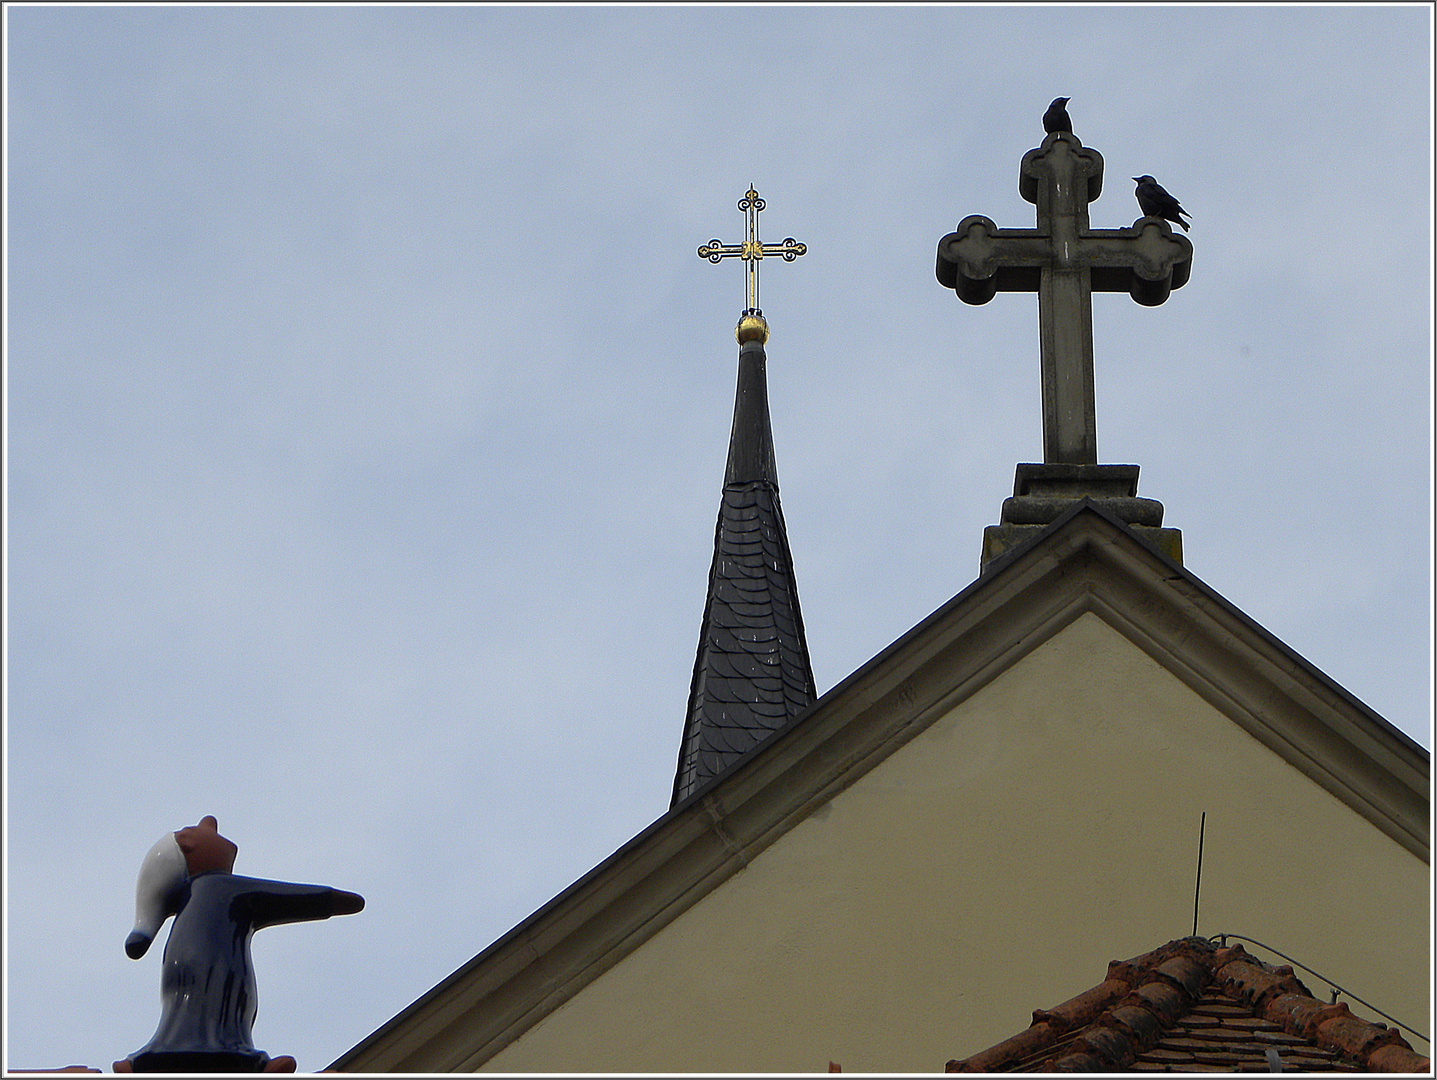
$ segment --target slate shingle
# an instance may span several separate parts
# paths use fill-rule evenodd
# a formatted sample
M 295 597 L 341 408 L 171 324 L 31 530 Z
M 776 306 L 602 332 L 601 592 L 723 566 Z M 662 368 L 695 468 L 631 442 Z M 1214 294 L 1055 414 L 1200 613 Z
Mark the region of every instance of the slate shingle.
M 766 394 L 765 354 L 759 342 L 749 342 L 741 350 L 733 427 L 704 613 L 673 794 L 674 806 L 796 717 L 817 696 L 800 614 L 792 561 L 779 499 Z

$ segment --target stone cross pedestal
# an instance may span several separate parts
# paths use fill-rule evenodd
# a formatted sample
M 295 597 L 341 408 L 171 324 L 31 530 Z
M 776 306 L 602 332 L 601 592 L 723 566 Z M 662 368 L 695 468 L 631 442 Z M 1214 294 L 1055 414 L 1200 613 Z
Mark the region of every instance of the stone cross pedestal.
M 1162 504 L 1136 497 L 1137 466 L 1099 466 L 1096 436 L 1091 292 L 1127 292 L 1143 306 L 1159 306 L 1190 277 L 1192 244 L 1158 217 L 1143 217 L 1126 229 L 1090 229 L 1087 206 L 1101 194 L 1103 158 L 1068 132 L 1054 132 L 1022 158 L 1019 179 L 1020 195 L 1036 207 L 1036 229 L 1000 229 L 987 217 L 970 215 L 938 243 L 936 272 L 939 282 L 968 304 L 985 304 L 998 292 L 1037 292 L 1039 307 L 1044 463 L 1019 465 L 1013 498 L 1005 501 L 1003 523 L 986 531 L 983 564 L 1052 521 L 1077 498 L 1090 498 L 1142 532 L 1166 554 L 1180 562 L 1180 533 L 1161 527 Z

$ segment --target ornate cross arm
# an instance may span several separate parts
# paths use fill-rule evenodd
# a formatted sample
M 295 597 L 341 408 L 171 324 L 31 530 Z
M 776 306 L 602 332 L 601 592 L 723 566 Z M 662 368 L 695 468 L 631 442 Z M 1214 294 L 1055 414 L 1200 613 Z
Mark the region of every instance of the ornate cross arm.
M 745 313 L 760 317 L 758 285 L 758 263 L 766 256 L 777 256 L 790 263 L 807 252 L 806 245 L 790 237 L 777 244 L 766 244 L 760 241 L 758 234 L 758 215 L 767 205 L 752 185 L 737 207 L 747 215 L 747 240 L 740 244 L 722 244 L 717 238 L 698 248 L 698 255 L 716 264 L 728 256 L 743 259 L 747 267 L 747 307 Z
M 936 272 L 941 285 L 954 289 L 961 300 L 974 305 L 986 303 L 998 292 L 1039 292 L 1042 267 L 1058 270 L 1088 270 L 1091 291 L 1128 292 L 1137 303 L 1157 307 L 1190 279 L 1192 248 L 1187 238 L 1173 233 L 1168 223 L 1152 218 L 1141 219 L 1130 228 L 1090 230 L 1079 236 L 1060 259 L 1051 236 L 1036 229 L 1000 229 L 987 217 L 972 215 L 960 222 L 956 230 L 939 241 Z
M 767 255 L 780 255 L 789 262 L 806 253 L 806 245 L 787 237 L 781 244 L 753 244 L 725 245 L 716 239 L 698 249 L 698 254 L 712 262 L 717 263 L 724 257 L 738 256 L 747 259 L 759 259 Z

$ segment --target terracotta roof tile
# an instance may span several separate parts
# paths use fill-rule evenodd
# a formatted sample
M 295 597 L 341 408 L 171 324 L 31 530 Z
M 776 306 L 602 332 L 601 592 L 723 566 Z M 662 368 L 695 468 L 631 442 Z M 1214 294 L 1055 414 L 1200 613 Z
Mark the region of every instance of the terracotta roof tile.
M 1355 1017 L 1344 1003 L 1329 1004 L 1316 1000 L 1288 966 L 1270 967 L 1244 951 L 1241 944 L 1222 949 L 1201 938 L 1184 938 L 1128 961 L 1113 961 L 1103 983 L 1049 1010 L 1035 1010 L 1030 1028 L 969 1058 L 947 1062 L 947 1072 L 1162 1072 L 1270 1072 L 1278 1065 L 1284 1072 L 1431 1072 L 1431 1059 L 1417 1054 L 1396 1030 Z

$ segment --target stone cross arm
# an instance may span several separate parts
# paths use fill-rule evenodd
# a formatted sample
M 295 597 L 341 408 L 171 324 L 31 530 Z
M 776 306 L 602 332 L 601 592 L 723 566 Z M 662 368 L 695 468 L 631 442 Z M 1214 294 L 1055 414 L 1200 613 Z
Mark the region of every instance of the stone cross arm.
M 969 304 L 985 304 L 998 291 L 1034 292 L 1038 294 L 1045 463 L 1083 465 L 1097 463 L 1095 420 L 1091 295 L 1093 291 L 1127 291 L 1140 305 L 1158 306 L 1189 279 L 1193 247 L 1184 236 L 1175 236 L 1164 219 L 1145 215 L 1127 229 L 1090 229 L 1088 206 L 1101 192 L 1103 159 L 1069 132 L 1050 132 L 1041 146 L 1026 153 L 1020 165 L 1019 194 L 1036 207 L 1036 229 L 999 229 L 990 218 L 976 215 L 963 218 L 956 231 L 938 241 L 936 271 L 939 282 Z
M 937 253 L 937 278 L 944 287 L 954 289 L 961 300 L 974 305 L 988 302 L 998 292 L 1039 292 L 1042 269 L 1087 271 L 1091 291 L 1129 293 L 1135 301 L 1146 306 L 1158 306 L 1189 279 L 1193 247 L 1186 237 L 1174 234 L 1168 223 L 1154 217 L 1143 218 L 1129 228 L 1085 230 L 1064 244 L 1040 229 L 998 229 L 992 220 L 979 214 L 963 218 L 956 230 L 940 240 Z

